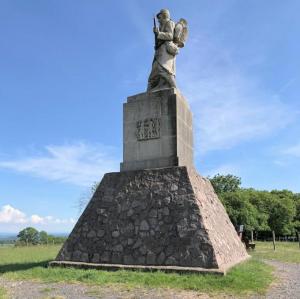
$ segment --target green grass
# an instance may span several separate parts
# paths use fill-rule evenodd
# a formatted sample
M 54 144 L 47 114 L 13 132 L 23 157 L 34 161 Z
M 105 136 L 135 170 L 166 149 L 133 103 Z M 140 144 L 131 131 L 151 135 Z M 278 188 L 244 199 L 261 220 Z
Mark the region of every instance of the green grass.
M 239 294 L 256 293 L 263 293 L 272 281 L 272 268 L 255 259 L 250 260 L 235 267 L 225 276 L 220 276 L 209 274 L 202 275 L 196 274 L 182 274 L 158 272 L 120 271 L 115 272 L 94 270 L 84 270 L 68 268 L 46 268 L 47 263 L 54 258 L 59 249 L 59 246 L 40 246 L 36 247 L 26 247 L 4 248 L 0 248 L 0 274 L 9 279 L 33 280 L 37 280 L 45 282 L 65 282 L 76 283 L 80 282 L 93 285 L 110 285 L 130 287 L 174 288 L 212 293 Z
M 0 287 L 0 299 L 6 299 L 7 298 L 5 289 L 4 289 Z
M 273 243 L 271 242 L 256 242 L 256 250 L 252 252 L 250 252 L 252 256 L 256 258 L 257 259 L 272 259 L 284 262 L 293 263 L 300 263 L 300 251 L 299 244 L 295 242 L 276 242 L 276 249 L 274 252 L 273 247 Z

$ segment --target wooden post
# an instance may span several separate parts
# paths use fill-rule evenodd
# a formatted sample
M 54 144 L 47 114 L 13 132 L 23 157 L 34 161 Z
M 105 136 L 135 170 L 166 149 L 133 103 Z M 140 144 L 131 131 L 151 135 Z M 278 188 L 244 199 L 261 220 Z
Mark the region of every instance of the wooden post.
M 253 230 L 251 230 L 251 243 L 254 243 L 253 234 Z
M 273 246 L 274 252 L 276 250 L 275 239 L 275 233 L 276 232 L 272 231 L 273 242 Z

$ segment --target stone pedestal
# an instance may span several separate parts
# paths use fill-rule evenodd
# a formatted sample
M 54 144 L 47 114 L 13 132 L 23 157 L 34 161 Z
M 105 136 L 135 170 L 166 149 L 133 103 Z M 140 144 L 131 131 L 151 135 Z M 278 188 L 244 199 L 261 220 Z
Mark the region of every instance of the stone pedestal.
M 78 266 L 111 269 L 122 268 L 155 269 L 168 270 L 224 273 L 233 265 L 248 258 L 247 253 L 236 232 L 225 210 L 208 180 L 198 175 L 193 166 L 193 147 L 192 114 L 186 101 L 177 89 L 167 89 L 155 92 L 139 94 L 128 98 L 124 106 L 124 134 L 123 163 L 121 163 L 121 172 L 106 174 L 79 220 L 52 265 Z
M 201 271 L 208 269 L 223 273 L 233 265 L 246 259 L 248 255 L 227 215 L 225 210 L 214 191 L 209 181 L 197 174 L 193 168 L 181 167 L 166 168 L 109 173 L 104 176 L 97 190 L 52 265 L 59 264 L 69 265 L 69 261 L 77 263 L 87 263 L 104 267 L 124 267 L 128 265 L 145 268 L 166 270 L 175 266 L 177 270 L 192 269 Z
M 121 171 L 145 169 L 175 166 L 182 166 L 193 167 L 193 143 L 192 120 L 192 115 L 187 102 L 177 89 L 172 88 L 150 93 L 143 93 L 129 97 L 123 108 L 124 113 L 123 118 L 123 163 L 121 163 Z

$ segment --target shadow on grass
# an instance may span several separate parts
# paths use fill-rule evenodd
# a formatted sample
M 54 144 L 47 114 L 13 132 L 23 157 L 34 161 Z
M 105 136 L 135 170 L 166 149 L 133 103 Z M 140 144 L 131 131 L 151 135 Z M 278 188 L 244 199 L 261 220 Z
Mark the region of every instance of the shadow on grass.
M 9 272 L 22 271 L 31 269 L 37 267 L 44 267 L 46 268 L 51 260 L 48 260 L 40 262 L 24 263 L 6 264 L 0 265 L 0 274 L 3 274 Z

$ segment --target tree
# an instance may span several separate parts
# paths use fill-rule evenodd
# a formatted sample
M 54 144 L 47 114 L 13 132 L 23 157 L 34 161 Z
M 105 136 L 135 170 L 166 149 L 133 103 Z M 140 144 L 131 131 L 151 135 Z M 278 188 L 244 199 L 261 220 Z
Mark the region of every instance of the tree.
M 94 182 L 90 188 L 90 189 L 83 193 L 79 199 L 78 202 L 78 207 L 79 213 L 83 213 L 82 212 L 86 207 L 88 203 L 97 189 L 100 183 L 101 182 Z
M 240 190 L 233 192 L 224 192 L 220 197 L 233 224 L 236 228 L 239 225 L 244 225 L 244 229 L 247 231 L 255 230 L 259 228 L 258 215 L 259 213 L 256 207 L 252 205 L 249 199 L 249 195 L 246 190 Z
M 41 244 L 48 244 L 48 240 L 49 236 L 46 231 L 40 231 L 39 234 L 39 240 Z
M 213 177 L 212 178 L 208 177 L 210 181 L 213 186 L 215 191 L 218 195 L 227 192 L 233 192 L 237 191 L 240 187 L 241 183 L 241 178 L 238 177 L 230 174 L 226 175 L 222 175 L 218 174 Z
M 284 235 L 290 235 L 294 233 L 294 227 L 293 222 L 296 215 L 296 206 L 294 200 L 294 195 L 291 191 L 285 190 L 280 191 L 274 190 L 271 191 L 272 199 L 268 204 L 269 208 L 269 225 L 272 231 L 273 229 L 277 234 Z
M 35 245 L 39 243 L 39 233 L 35 228 L 31 227 L 28 227 L 20 231 L 17 237 L 18 237 L 18 241 L 25 243 L 28 247 L 29 244 Z

